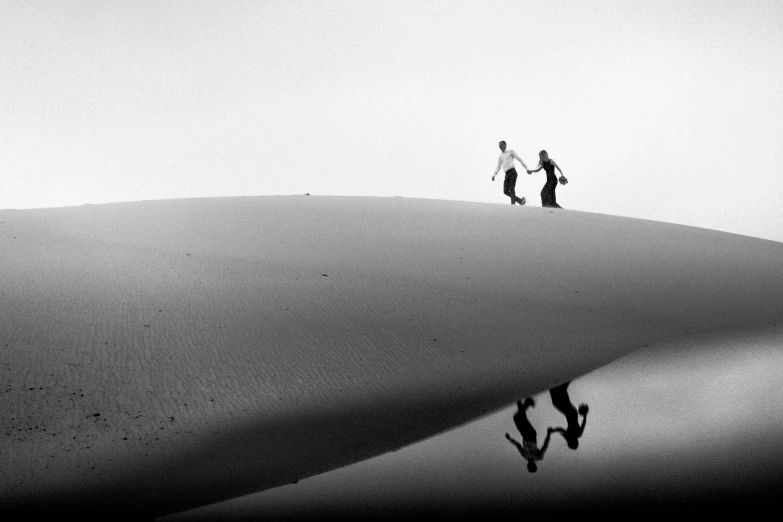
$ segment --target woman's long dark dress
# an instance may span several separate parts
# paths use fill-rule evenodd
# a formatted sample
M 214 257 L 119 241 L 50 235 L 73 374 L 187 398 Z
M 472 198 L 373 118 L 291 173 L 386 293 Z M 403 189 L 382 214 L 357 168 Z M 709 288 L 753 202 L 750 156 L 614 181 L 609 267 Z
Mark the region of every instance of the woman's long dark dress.
M 541 162 L 547 176 L 547 180 L 541 192 L 542 207 L 561 208 L 556 201 L 555 190 L 558 184 L 558 180 L 555 174 L 555 168 L 550 159 Z
M 571 402 L 567 389 L 571 381 L 569 381 L 549 390 L 553 406 L 565 416 L 567 421 L 567 431 L 574 433 L 579 433 L 580 429 L 578 411 Z

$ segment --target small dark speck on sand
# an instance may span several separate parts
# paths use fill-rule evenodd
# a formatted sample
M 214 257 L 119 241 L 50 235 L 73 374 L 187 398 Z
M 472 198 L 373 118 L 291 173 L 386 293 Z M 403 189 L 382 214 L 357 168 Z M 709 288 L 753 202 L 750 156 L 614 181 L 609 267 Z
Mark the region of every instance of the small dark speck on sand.
M 94 417 L 98 417 L 102 414 L 98 413 L 94 413 L 93 415 Z
M 329 276 L 326 274 L 322 274 L 322 276 L 327 277 Z
M 147 324 L 143 325 L 146 327 L 150 327 L 151 326 Z

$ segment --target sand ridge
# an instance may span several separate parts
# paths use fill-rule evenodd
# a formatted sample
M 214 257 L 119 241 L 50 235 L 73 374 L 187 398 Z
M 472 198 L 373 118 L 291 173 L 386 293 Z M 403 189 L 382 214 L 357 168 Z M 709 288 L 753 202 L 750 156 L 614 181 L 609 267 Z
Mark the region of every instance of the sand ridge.
M 447 201 L 372 198 L 260 197 L 159 201 L 0 212 L 2 310 L 0 341 L 3 382 L 1 431 L 5 437 L 0 453 L 0 506 L 62 505 L 135 510 L 145 514 L 167 513 L 286 483 L 393 449 L 493 411 L 520 397 L 582 374 L 638 348 L 713 336 L 783 331 L 783 244 L 689 227 L 585 213 Z

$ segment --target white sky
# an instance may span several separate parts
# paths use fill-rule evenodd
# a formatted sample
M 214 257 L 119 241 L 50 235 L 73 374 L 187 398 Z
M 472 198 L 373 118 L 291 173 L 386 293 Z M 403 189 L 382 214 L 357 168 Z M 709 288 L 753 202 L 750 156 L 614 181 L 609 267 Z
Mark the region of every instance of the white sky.
M 561 2 L 439 1 L 103 2 L 0 1 L 0 208 L 24 208 L 145 199 L 217 196 L 289 194 L 399 196 L 507 203 L 500 180 L 490 182 L 502 138 L 533 166 L 542 147 L 560 164 L 571 183 L 558 189 L 558 201 L 566 208 L 690 224 L 783 241 L 783 211 L 777 197 L 783 194 L 783 59 L 783 3 L 778 1 L 599 1 Z M 520 176 L 517 191 L 538 207 L 545 175 Z

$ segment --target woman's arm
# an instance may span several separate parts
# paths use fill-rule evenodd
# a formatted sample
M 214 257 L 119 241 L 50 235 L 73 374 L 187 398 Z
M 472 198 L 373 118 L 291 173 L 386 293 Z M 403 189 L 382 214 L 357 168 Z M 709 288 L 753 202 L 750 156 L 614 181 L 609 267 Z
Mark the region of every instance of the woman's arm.
M 554 160 L 550 160 L 550 162 L 560 173 L 560 177 L 559 182 L 564 185 L 568 183 L 568 179 L 565 177 L 561 169 Z
M 587 413 L 586 412 L 583 416 L 582 425 L 581 423 L 580 432 L 580 437 L 584 431 L 586 423 L 587 415 Z
M 527 170 L 528 174 L 530 174 L 534 172 L 539 172 L 542 168 L 542 164 L 539 160 L 539 163 L 536 169 L 534 170 Z

